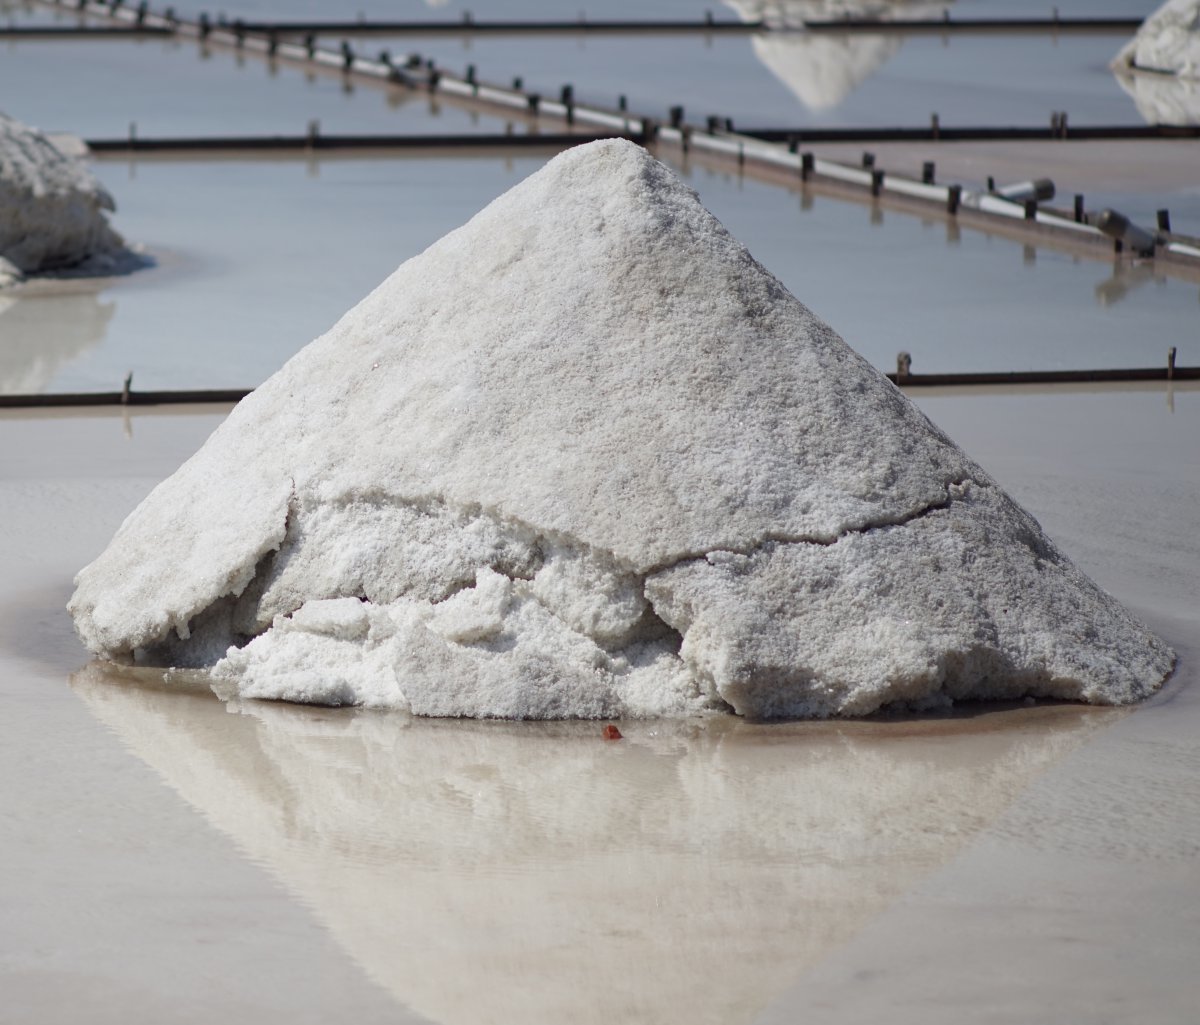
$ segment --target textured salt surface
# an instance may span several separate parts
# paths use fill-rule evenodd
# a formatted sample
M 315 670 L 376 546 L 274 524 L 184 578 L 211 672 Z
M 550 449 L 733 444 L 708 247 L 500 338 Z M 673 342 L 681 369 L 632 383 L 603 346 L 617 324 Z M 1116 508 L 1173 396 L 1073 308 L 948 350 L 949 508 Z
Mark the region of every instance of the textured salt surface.
M 40 132 L 0 113 L 0 286 L 29 273 L 70 268 L 91 260 L 99 271 L 124 248 L 121 239 L 109 226 L 104 212 L 114 210 L 114 201 L 79 159 L 64 155 Z
M 669 171 L 633 144 L 613 141 L 571 149 L 402 268 L 244 402 L 190 461 L 131 514 L 106 552 L 79 574 L 71 607 L 81 638 L 108 659 L 208 666 L 242 696 L 411 708 L 417 714 L 534 717 L 682 714 L 726 706 L 750 716 L 865 714 L 883 706 L 1026 694 L 1118 703 L 1152 692 L 1172 666 L 1172 653 L 1073 567 L 975 464 L 755 261 Z

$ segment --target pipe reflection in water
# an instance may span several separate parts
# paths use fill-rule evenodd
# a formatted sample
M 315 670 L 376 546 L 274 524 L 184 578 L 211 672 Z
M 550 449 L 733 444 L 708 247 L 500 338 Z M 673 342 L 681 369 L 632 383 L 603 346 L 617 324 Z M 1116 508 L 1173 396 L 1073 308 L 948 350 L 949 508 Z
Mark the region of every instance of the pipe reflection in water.
M 885 21 L 940 18 L 948 4 L 923 0 L 722 0 L 744 21 L 763 21 L 770 30 L 752 36 L 754 54 L 808 109 L 817 111 L 834 109 L 899 51 L 904 39 L 900 34 L 813 33 L 803 30 L 805 21 L 832 21 L 845 18 L 870 19 Z
M 0 295 L 0 394 L 37 393 L 43 391 L 60 369 L 102 341 L 115 310 L 115 302 L 101 302 L 95 292 L 80 291 L 67 294 L 25 295 Z
M 94 664 L 72 678 L 75 693 L 131 750 L 310 909 L 370 977 L 419 1014 L 441 1023 L 748 1022 L 824 952 L 841 943 L 998 815 L 1036 774 L 1124 712 L 1066 706 L 1027 708 L 942 720 L 755 725 L 731 718 L 622 723 L 623 741 L 604 741 L 600 723 L 521 723 L 418 720 L 406 716 L 254 703 L 224 705 L 202 683 Z
M 1152 281 L 1161 284 L 1166 284 L 1166 278 L 1161 275 L 1156 275 L 1152 265 L 1147 263 L 1131 264 L 1118 260 L 1113 263 L 1111 277 L 1095 285 L 1094 294 L 1099 304 L 1104 307 L 1113 306 L 1125 298 L 1131 292 Z

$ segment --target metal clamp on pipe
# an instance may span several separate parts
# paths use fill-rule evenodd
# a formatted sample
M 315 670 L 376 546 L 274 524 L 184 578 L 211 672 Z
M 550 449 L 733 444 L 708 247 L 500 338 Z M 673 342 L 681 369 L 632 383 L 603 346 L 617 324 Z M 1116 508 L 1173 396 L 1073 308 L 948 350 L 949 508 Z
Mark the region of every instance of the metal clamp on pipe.
M 1156 235 L 1135 225 L 1124 215 L 1112 209 L 1104 209 L 1094 218 L 1094 226 L 1102 232 L 1120 242 L 1140 256 L 1152 256 L 1158 240 Z
M 1019 182 L 993 190 L 994 195 L 1020 203 L 1030 200 L 1041 202 L 1053 199 L 1056 191 L 1052 180 L 1045 178 L 1041 178 L 1032 180 Z

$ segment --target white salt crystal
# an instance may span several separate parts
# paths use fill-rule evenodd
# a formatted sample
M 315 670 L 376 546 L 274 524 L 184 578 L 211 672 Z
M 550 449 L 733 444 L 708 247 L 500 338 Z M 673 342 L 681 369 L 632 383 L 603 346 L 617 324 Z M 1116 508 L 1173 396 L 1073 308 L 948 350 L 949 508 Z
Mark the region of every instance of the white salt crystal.
M 961 697 L 1051 696 L 1124 703 L 1154 691 L 1173 664 L 1171 652 L 1069 564 L 994 483 L 881 376 L 759 266 L 669 171 L 634 144 L 606 141 L 569 150 L 402 268 L 234 410 L 203 448 L 129 517 L 106 552 L 79 574 L 70 608 L 87 646 L 106 658 L 211 666 L 244 696 L 410 708 L 416 714 L 527 717 L 684 714 L 721 707 L 756 716 L 863 714 L 893 702 L 925 706 Z

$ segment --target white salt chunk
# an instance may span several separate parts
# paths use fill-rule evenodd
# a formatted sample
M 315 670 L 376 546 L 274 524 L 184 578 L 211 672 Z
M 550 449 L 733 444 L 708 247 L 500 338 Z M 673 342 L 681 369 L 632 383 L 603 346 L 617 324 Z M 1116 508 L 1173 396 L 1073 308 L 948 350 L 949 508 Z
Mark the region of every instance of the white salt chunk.
M 964 697 L 1067 696 L 1098 702 L 1129 702 L 1155 689 L 1173 665 L 1172 653 L 1070 565 L 976 465 L 746 252 L 667 169 L 631 143 L 606 141 L 570 149 L 395 274 L 237 407 L 200 451 L 131 515 L 107 550 L 80 574 L 70 607 L 82 639 L 103 658 L 214 666 L 214 675 L 244 696 L 409 709 L 420 715 L 534 718 L 676 715 L 731 708 L 750 716 L 865 714 L 890 703 L 923 707 Z
M 513 587 L 510 579 L 484 566 L 478 572 L 475 587 L 463 590 L 445 601 L 435 606 L 429 624 L 431 630 L 445 640 L 459 644 L 467 644 L 490 640 L 498 636 L 505 624 L 506 616 L 512 604 Z
M 684 634 L 682 655 L 696 676 L 710 680 L 734 710 L 757 716 L 866 714 L 886 704 L 925 702 L 932 694 L 953 700 L 1031 696 L 1109 703 L 1132 702 L 1151 694 L 1171 662 L 1164 648 L 1134 624 L 1115 601 L 1095 587 L 1046 538 L 1034 520 L 993 485 L 973 484 L 954 490 L 949 504 L 902 525 L 849 534 L 832 545 L 768 544 L 747 557 L 692 560 L 649 578 L 646 591 L 659 614 Z
M 340 640 L 357 641 L 366 637 L 370 628 L 370 620 L 362 602 L 354 598 L 343 598 L 311 601 L 298 608 L 290 617 L 283 617 L 274 625 L 281 630 L 298 629 L 312 634 L 328 636 Z

